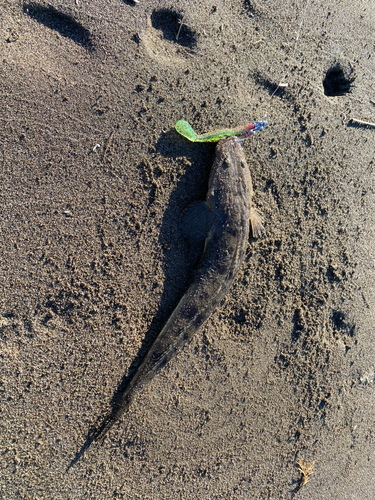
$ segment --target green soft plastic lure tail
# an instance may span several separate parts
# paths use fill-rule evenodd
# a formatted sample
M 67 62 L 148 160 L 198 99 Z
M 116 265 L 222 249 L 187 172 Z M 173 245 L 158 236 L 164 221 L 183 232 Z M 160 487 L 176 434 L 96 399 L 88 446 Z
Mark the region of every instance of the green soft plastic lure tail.
M 255 122 L 231 129 L 223 129 L 200 135 L 196 134 L 190 124 L 184 120 L 180 120 L 176 123 L 175 128 L 178 133 L 192 142 L 218 142 L 221 138 L 236 136 L 240 142 L 253 134 L 262 130 L 267 124 L 267 120 L 265 116 L 262 121 Z

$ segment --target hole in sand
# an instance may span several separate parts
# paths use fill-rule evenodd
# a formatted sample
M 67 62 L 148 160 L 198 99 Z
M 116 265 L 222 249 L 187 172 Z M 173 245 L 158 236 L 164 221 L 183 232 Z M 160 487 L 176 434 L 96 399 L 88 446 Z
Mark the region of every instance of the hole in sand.
M 256 3 L 254 1 L 248 0 L 244 0 L 243 2 L 243 6 L 248 15 L 252 18 L 259 14 Z
M 56 31 L 66 38 L 69 38 L 73 41 L 89 50 L 93 49 L 92 39 L 90 32 L 74 19 L 70 16 L 59 11 L 51 6 L 42 6 L 35 3 L 31 3 L 29 4 L 24 4 L 23 9 L 28 16 L 47 27 Z
M 341 96 L 346 94 L 350 92 L 352 84 L 354 80 L 352 68 L 344 66 L 337 62 L 328 70 L 325 77 L 323 81 L 324 93 L 327 96 Z
M 176 43 L 184 47 L 193 48 L 196 44 L 196 34 L 184 23 L 183 16 L 171 10 L 165 9 L 154 10 L 151 16 L 151 23 L 154 28 L 161 31 L 165 39 Z
M 341 333 L 345 333 L 351 337 L 353 337 L 355 332 L 355 325 L 350 324 L 350 323 L 347 318 L 347 317 L 343 312 L 338 310 L 339 311 L 334 311 L 331 318 L 333 324 Z

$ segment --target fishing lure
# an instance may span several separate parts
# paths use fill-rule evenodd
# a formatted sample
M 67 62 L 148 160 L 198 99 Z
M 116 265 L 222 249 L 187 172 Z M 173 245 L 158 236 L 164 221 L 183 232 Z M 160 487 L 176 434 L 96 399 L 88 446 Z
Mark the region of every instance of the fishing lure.
M 262 121 L 255 122 L 231 129 L 223 129 L 217 130 L 201 135 L 196 134 L 191 126 L 187 121 L 181 120 L 178 121 L 175 126 L 175 130 L 184 137 L 193 142 L 216 142 L 225 137 L 235 137 L 237 138 L 236 142 L 240 142 L 249 137 L 255 133 L 260 131 L 268 125 L 266 115 Z

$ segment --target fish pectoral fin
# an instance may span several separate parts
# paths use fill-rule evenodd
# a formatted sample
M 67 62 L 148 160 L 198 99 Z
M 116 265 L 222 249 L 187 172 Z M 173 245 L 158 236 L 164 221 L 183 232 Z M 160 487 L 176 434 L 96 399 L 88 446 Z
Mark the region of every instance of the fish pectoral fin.
M 250 212 L 250 216 L 249 216 L 251 228 L 252 235 L 255 239 L 256 238 L 260 237 L 264 232 L 264 227 L 262 223 L 262 220 L 260 216 L 257 211 L 253 208 L 252 208 Z
M 212 212 L 205 201 L 197 201 L 191 205 L 181 213 L 180 222 L 180 228 L 183 235 L 190 245 L 199 246 L 203 245 L 210 228 L 211 228 L 213 216 L 212 217 Z

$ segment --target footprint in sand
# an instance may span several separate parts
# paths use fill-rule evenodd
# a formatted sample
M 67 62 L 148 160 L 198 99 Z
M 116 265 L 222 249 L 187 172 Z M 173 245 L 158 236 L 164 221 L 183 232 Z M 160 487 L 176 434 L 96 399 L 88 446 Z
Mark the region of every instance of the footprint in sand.
M 183 65 L 187 63 L 190 56 L 194 53 L 194 49 L 197 44 L 197 37 L 195 32 L 189 28 L 189 26 L 183 22 L 183 16 L 172 10 L 168 9 L 153 10 L 149 20 L 147 30 L 138 35 L 139 40 L 144 46 L 150 57 L 165 65 L 174 65 L 178 64 Z
M 24 13 L 46 27 L 56 31 L 62 36 L 70 39 L 77 44 L 89 50 L 93 50 L 93 40 L 90 32 L 72 17 L 69 15 L 58 10 L 51 6 L 45 6 L 34 3 L 28 3 L 23 6 Z

